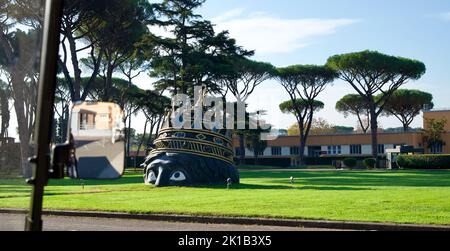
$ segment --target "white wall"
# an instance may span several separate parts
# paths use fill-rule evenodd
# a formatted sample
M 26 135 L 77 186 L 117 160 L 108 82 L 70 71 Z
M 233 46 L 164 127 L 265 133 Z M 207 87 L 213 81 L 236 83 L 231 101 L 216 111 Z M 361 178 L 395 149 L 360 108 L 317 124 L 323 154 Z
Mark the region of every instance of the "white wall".
M 362 155 L 371 155 L 372 151 L 371 145 L 361 145 Z M 350 145 L 341 145 L 341 154 L 344 155 L 349 155 L 350 153 Z M 290 147 L 281 147 L 281 156 L 290 156 Z M 271 157 L 272 155 L 272 149 L 271 147 L 267 147 L 264 151 L 264 155 L 263 156 L 267 157 Z M 254 156 L 253 151 L 247 149 L 245 150 L 247 158 L 248 157 L 252 157 Z M 391 144 L 385 144 L 385 151 L 388 149 L 393 149 L 395 145 Z M 321 146 L 321 151 L 327 152 L 328 150 L 328 146 Z M 308 154 L 308 147 L 305 147 L 304 153 L 306 157 Z
M 370 145 L 362 145 L 362 154 L 364 155 L 368 155 L 372 154 L 372 146 Z
M 350 145 L 342 145 L 341 148 L 341 154 L 345 155 L 350 154 Z
M 264 151 L 263 157 L 264 156 L 272 156 L 272 154 L 271 147 L 267 147 Z

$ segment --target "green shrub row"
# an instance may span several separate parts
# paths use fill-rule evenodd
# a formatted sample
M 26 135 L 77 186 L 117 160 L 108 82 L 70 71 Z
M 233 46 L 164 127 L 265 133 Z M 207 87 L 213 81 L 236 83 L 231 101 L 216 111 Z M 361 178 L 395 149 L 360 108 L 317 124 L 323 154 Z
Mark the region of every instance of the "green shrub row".
M 450 155 L 435 155 L 427 154 L 425 155 L 401 155 L 397 157 L 397 163 L 399 167 L 407 169 L 450 169 Z
M 344 165 L 349 168 L 352 169 L 355 167 L 356 167 L 357 163 L 357 160 L 354 158 L 347 158 L 343 160 Z
M 363 163 L 365 166 L 366 167 L 370 169 L 375 168 L 376 163 L 376 159 L 372 158 L 367 158 L 369 159 L 365 159 L 364 158 Z
M 356 167 L 358 163 L 357 159 L 353 158 L 347 158 L 343 160 L 344 165 L 349 168 L 352 169 Z M 376 160 L 372 158 L 367 158 L 362 161 L 365 167 L 370 169 L 375 168 L 376 162 Z

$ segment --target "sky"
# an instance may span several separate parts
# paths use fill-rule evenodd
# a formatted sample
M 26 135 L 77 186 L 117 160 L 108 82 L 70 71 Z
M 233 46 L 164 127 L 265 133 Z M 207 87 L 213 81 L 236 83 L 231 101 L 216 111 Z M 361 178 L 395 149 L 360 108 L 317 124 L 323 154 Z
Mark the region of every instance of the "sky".
M 435 108 L 450 108 L 450 0 L 376 0 L 254 0 L 208 0 L 198 11 L 205 18 L 216 24 L 216 31 L 229 30 L 231 37 L 235 38 L 238 44 L 249 50 L 255 50 L 254 60 L 269 62 L 278 67 L 282 67 L 297 64 L 324 64 L 331 55 L 367 50 L 376 50 L 386 54 L 411 58 L 425 62 L 428 71 L 420 80 L 407 83 L 403 88 L 418 89 L 429 92 L 434 96 Z M 282 114 L 278 108 L 280 103 L 289 99 L 288 95 L 277 81 L 269 80 L 258 87 L 248 101 L 250 111 L 262 109 L 269 111 L 265 119 L 276 128 L 286 129 L 295 123 L 294 115 Z M 337 101 L 346 94 L 355 92 L 346 82 L 336 81 L 318 97 L 327 106 L 315 116 L 326 119 L 330 124 L 355 127 L 357 119 L 353 117 L 346 118 L 341 114 L 337 113 L 334 108 Z M 150 79 L 146 74 L 142 74 L 134 83 L 144 89 L 151 89 L 154 79 Z M 400 127 L 401 123 L 395 117 L 383 118 L 379 119 L 382 128 Z M 133 122 L 132 126 L 139 132 L 143 131 L 144 124 L 143 116 L 139 115 Z M 411 127 L 422 127 L 422 117 L 418 116 Z M 13 115 L 10 133 L 14 128 L 15 116 Z
M 216 26 L 216 31 L 229 30 L 231 37 L 236 39 L 238 44 L 249 50 L 255 50 L 254 60 L 269 62 L 278 67 L 300 64 L 311 64 L 324 65 L 329 57 L 338 54 L 369 50 L 374 50 L 387 54 L 420 60 L 426 64 L 427 72 L 420 80 L 408 82 L 403 88 L 418 89 L 431 93 L 434 97 L 435 108 L 450 108 L 450 69 L 450 1 L 446 0 L 384 0 L 378 1 L 358 0 L 254 0 L 208 0 L 198 11 L 204 18 L 212 21 Z M 262 109 L 268 112 L 265 119 L 276 128 L 285 129 L 296 123 L 294 115 L 282 114 L 278 108 L 280 103 L 289 99 L 288 94 L 276 80 L 268 80 L 258 87 L 248 101 L 250 111 Z M 334 125 L 357 127 L 357 117 L 345 117 L 334 109 L 336 102 L 348 93 L 356 93 L 349 84 L 336 79 L 318 98 L 325 103 L 325 108 L 315 115 Z M 380 127 L 385 128 L 400 127 L 403 125 L 394 117 L 380 117 Z M 137 80 L 136 85 L 146 89 L 151 81 L 145 75 Z M 413 121 L 412 127 L 423 127 L 423 122 L 421 114 Z M 139 125 L 135 127 L 140 131 Z
M 205 18 L 216 24 L 216 31 L 229 30 L 231 37 L 236 39 L 238 44 L 256 51 L 255 60 L 269 62 L 278 67 L 282 67 L 297 64 L 324 64 L 331 55 L 367 50 L 376 50 L 382 53 L 416 59 L 425 63 L 428 71 L 420 80 L 407 83 L 403 88 L 418 89 L 432 93 L 434 97 L 435 108 L 450 108 L 450 1 L 446 0 L 384 0 L 378 1 L 358 0 L 227 0 L 208 0 L 199 11 Z M 264 109 L 269 112 L 265 119 L 278 128 L 287 128 L 296 122 L 293 115 L 282 114 L 277 105 L 290 98 L 277 81 L 270 80 L 259 86 L 248 101 L 250 110 Z M 356 118 L 352 117 L 345 118 L 342 114 L 337 113 L 334 108 L 337 101 L 346 94 L 355 92 L 347 82 L 335 81 L 318 98 L 327 105 L 317 115 L 332 124 L 356 127 Z M 401 123 L 395 118 L 380 118 L 380 125 L 385 128 L 400 127 Z M 424 122 L 419 115 L 411 126 L 420 128 Z M 140 79 L 138 84 L 142 87 L 148 86 L 148 80 Z

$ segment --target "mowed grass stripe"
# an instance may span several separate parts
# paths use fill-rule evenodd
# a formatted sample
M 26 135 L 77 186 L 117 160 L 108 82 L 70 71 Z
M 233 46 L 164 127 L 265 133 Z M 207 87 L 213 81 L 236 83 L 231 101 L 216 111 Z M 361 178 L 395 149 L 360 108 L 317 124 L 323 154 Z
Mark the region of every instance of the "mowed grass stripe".
M 230 190 L 226 190 L 226 185 L 209 187 L 187 188 L 170 187 L 166 188 L 157 188 L 143 185 L 142 174 L 128 174 L 120 180 L 112 181 L 84 181 L 84 190 L 80 181 L 66 180 L 52 181 L 46 191 L 44 207 L 50 209 L 90 210 L 99 211 L 138 213 L 157 213 L 262 217 L 271 217 L 297 219 L 315 219 L 424 224 L 437 224 L 450 225 L 450 171 L 309 171 L 272 171 L 241 171 L 241 184 L 232 186 Z M 0 180 L 0 207 L 13 208 L 25 208 L 29 206 L 28 187 L 20 180 Z M 289 177 L 295 177 L 295 184 L 290 184 Z

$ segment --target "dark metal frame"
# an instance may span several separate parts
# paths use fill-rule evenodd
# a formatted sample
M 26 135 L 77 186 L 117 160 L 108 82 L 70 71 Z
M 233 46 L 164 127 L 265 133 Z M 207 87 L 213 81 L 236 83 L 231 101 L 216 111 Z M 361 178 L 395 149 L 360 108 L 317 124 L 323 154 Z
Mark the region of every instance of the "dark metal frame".
M 51 156 L 50 142 L 51 138 L 51 128 L 53 117 L 53 106 L 55 95 L 57 68 L 57 63 L 59 47 L 61 18 L 62 14 L 63 0 L 46 0 L 44 25 L 42 43 L 39 87 L 35 134 L 36 135 L 37 155 L 29 161 L 35 165 L 33 176 L 28 182 L 32 187 L 31 201 L 30 210 L 26 218 L 25 230 L 30 231 L 42 231 L 42 207 L 44 188 L 48 183 L 51 174 L 50 170 L 51 166 L 50 162 Z

